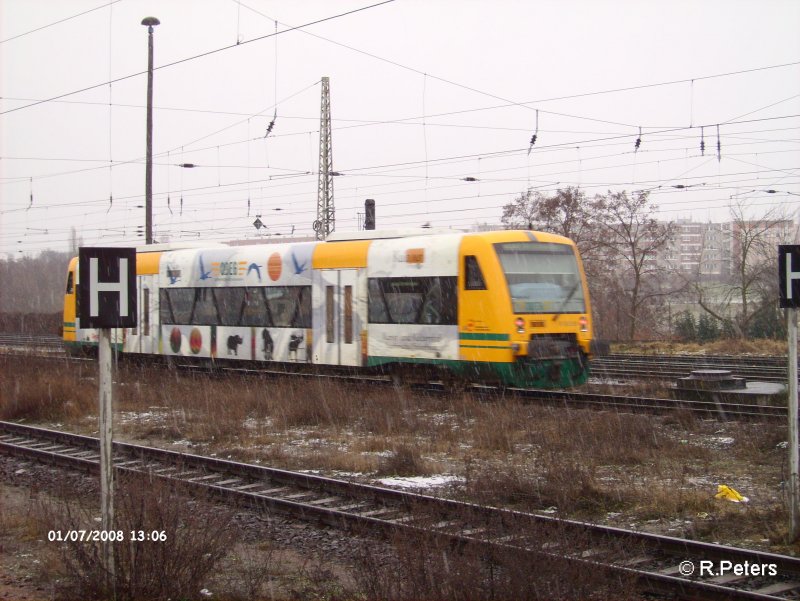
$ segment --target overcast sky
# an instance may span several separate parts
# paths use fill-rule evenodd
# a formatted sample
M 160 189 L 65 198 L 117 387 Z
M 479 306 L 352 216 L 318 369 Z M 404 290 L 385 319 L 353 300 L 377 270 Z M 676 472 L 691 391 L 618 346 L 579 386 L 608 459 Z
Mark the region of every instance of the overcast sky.
M 370 6 L 376 1 L 202 0 L 0 0 L 0 257 L 68 249 L 73 227 L 86 245 L 135 245 L 144 224 L 147 31 L 141 19 L 155 15 L 154 136 L 154 222 L 157 241 L 206 240 L 221 241 L 289 234 L 309 236 L 316 216 L 321 77 L 330 77 L 335 202 L 337 231 L 356 230 L 366 197 L 376 200 L 378 227 L 468 227 L 480 223 L 499 224 L 503 206 L 530 186 L 546 194 L 567 186 L 580 186 L 589 196 L 610 191 L 650 190 L 662 219 L 726 220 L 731 202 L 744 203 L 754 217 L 779 204 L 795 215 L 800 204 L 800 5 L 796 0 L 686 1 L 560 0 L 556 1 L 400 0 Z M 252 225 L 258 215 L 268 227 L 258 230 Z M 263 137 L 276 114 L 271 134 Z

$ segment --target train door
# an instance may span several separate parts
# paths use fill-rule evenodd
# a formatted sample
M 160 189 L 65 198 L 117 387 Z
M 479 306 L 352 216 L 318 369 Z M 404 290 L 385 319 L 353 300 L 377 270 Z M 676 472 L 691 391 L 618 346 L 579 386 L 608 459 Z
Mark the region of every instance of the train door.
M 125 346 L 125 351 L 149 354 L 157 352 L 159 327 L 158 320 L 158 289 L 155 281 L 156 275 L 142 275 L 137 278 L 138 290 L 137 307 L 138 305 L 137 327 L 132 329 Z
M 143 353 L 152 354 L 158 352 L 159 324 L 159 319 L 157 275 L 146 275 L 141 278 L 139 308 L 141 351 Z
M 345 269 L 339 270 L 329 269 L 315 271 L 314 302 L 315 311 L 313 345 L 314 363 L 353 366 L 360 365 L 360 320 L 357 308 L 357 291 L 358 269 Z

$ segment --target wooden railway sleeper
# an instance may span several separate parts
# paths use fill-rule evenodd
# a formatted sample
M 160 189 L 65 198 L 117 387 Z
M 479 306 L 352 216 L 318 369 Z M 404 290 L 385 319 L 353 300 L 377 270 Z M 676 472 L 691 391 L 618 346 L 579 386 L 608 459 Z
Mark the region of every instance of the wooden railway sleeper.
M 277 493 L 281 493 L 287 490 L 291 490 L 285 486 L 278 486 L 280 487 L 269 488 L 258 492 L 259 495 L 264 496 L 277 495 Z
M 255 482 L 257 483 L 246 484 L 239 486 L 235 486 L 231 488 L 237 491 L 250 491 L 256 493 L 254 494 L 258 494 L 262 491 L 253 491 L 252 489 L 265 486 L 264 482 Z
M 65 447 L 66 446 L 58 444 L 57 444 L 49 446 L 41 447 L 37 450 L 39 450 L 47 452 L 51 452 L 58 451 L 60 454 Z
M 341 512 L 349 512 L 356 513 L 354 510 L 361 508 L 373 507 L 374 505 L 367 503 L 362 501 L 362 502 L 347 504 L 342 506 L 334 507 L 329 508 Z
M 759 589 L 756 589 L 754 592 L 759 594 L 777 596 L 791 591 L 800 588 L 800 582 L 794 581 L 788 581 L 784 582 L 780 582 L 771 584 Z
M 308 501 L 307 504 L 311 505 L 320 506 L 338 502 L 344 499 L 342 497 L 334 496 L 330 496 L 319 499 Z
M 362 512 L 353 512 L 362 517 L 376 517 L 389 514 L 394 513 L 398 511 L 398 509 L 393 507 L 384 507 L 380 508 Z
M 738 575 L 732 572 L 724 575 L 714 577 L 705 581 L 714 584 L 727 584 L 734 583 L 746 580 L 750 577 L 743 575 Z
M 304 491 L 298 493 L 282 496 L 280 497 L 285 500 L 297 501 L 297 500 L 313 496 L 315 493 L 312 491 Z
M 214 479 L 220 478 L 223 476 L 219 474 L 208 474 L 187 479 L 191 482 L 203 482 Z
M 219 487 L 230 487 L 230 485 L 242 481 L 241 478 L 231 478 L 217 482 L 214 482 L 213 485 Z
M 31 442 L 28 444 L 23 444 L 19 442 L 20 446 L 24 446 L 27 448 L 39 450 L 44 450 L 44 448 L 52 445 L 52 441 L 43 441 L 41 442 Z
M 191 479 L 186 477 L 189 476 L 193 476 L 197 474 L 199 472 L 196 470 L 185 470 L 187 471 L 182 471 L 172 475 L 172 477 L 186 480 L 190 480 Z

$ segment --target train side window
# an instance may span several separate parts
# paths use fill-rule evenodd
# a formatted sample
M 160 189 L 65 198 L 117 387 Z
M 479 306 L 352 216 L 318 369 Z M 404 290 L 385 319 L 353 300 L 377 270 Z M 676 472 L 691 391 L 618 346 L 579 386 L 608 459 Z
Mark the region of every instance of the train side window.
M 439 282 L 441 289 L 441 295 L 442 305 L 440 321 L 439 323 L 443 325 L 455 325 L 459 322 L 457 317 L 458 309 L 457 277 L 440 277 Z
M 160 309 L 161 323 L 165 324 L 186 325 L 190 324 L 190 318 L 192 311 L 195 293 L 195 289 L 191 288 L 176 288 L 174 289 L 161 290 L 160 305 Z
M 246 289 L 241 287 L 215 289 L 214 293 L 219 311 L 220 321 L 220 325 L 229 326 L 235 326 L 239 324 L 244 308 Z M 261 325 L 259 324 L 245 324 L 248 325 Z
M 368 321 L 371 323 L 391 323 L 388 317 L 385 298 L 383 292 L 380 280 L 371 277 L 368 281 Z
M 264 288 L 272 320 L 272 325 L 276 327 L 298 327 L 298 317 L 301 311 L 301 287 L 294 287 L 278 286 Z
M 144 287 L 143 292 L 143 298 L 142 321 L 142 335 L 146 336 L 150 336 L 150 290 Z
M 311 297 L 311 286 L 303 286 L 295 289 L 297 292 L 297 310 L 292 324 L 294 327 L 307 328 L 311 328 L 312 323 L 311 316 L 312 312 Z
M 246 326 L 260 326 L 265 327 L 274 325 L 270 308 L 265 296 L 266 289 L 262 287 L 252 287 L 242 289 L 241 306 L 241 315 L 235 325 Z
M 328 343 L 332 343 L 335 341 L 334 330 L 334 286 L 326 286 L 326 339 Z
M 66 289 L 66 294 L 73 294 L 74 290 L 74 272 L 70 271 L 68 274 Z
M 420 317 L 418 323 L 434 325 L 452 325 L 457 324 L 457 279 L 453 277 L 426 278 L 428 285 Z
M 353 341 L 353 310 L 352 306 L 353 302 L 352 286 L 348 285 L 344 287 L 344 342 L 350 345 Z
M 174 324 L 175 322 L 168 291 L 162 288 L 159 292 L 159 318 L 161 324 Z
M 437 325 L 453 325 L 457 323 L 457 277 L 440 276 L 442 277 L 398 278 L 376 278 L 368 280 L 369 292 L 368 318 L 370 323 L 416 324 Z
M 212 288 L 194 288 L 194 306 L 192 310 L 190 321 L 191 325 L 210 325 L 219 323 L 219 316 Z
M 465 290 L 484 290 L 487 288 L 476 256 L 472 255 L 465 256 Z

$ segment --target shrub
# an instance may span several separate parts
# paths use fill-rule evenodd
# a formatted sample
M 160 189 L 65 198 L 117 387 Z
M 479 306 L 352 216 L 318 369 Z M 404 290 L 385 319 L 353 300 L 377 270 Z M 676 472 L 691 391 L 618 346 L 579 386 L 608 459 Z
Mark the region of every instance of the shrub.
M 114 531 L 121 531 L 124 541 L 112 543 L 115 567 L 115 578 L 113 583 L 107 581 L 101 542 L 67 541 L 60 544 L 59 555 L 64 568 L 63 595 L 69 598 L 94 599 L 115 598 L 119 601 L 146 599 L 198 599 L 205 579 L 220 559 L 228 553 L 235 541 L 236 533 L 232 526 L 233 512 L 212 504 L 194 492 L 191 499 L 181 494 L 168 482 L 154 480 L 143 486 L 140 478 L 118 479 L 115 497 Z M 63 500 L 42 502 L 42 514 L 48 529 L 62 532 L 101 529 L 93 511 L 84 504 Z M 132 540 L 132 533 L 164 533 L 165 540 Z

